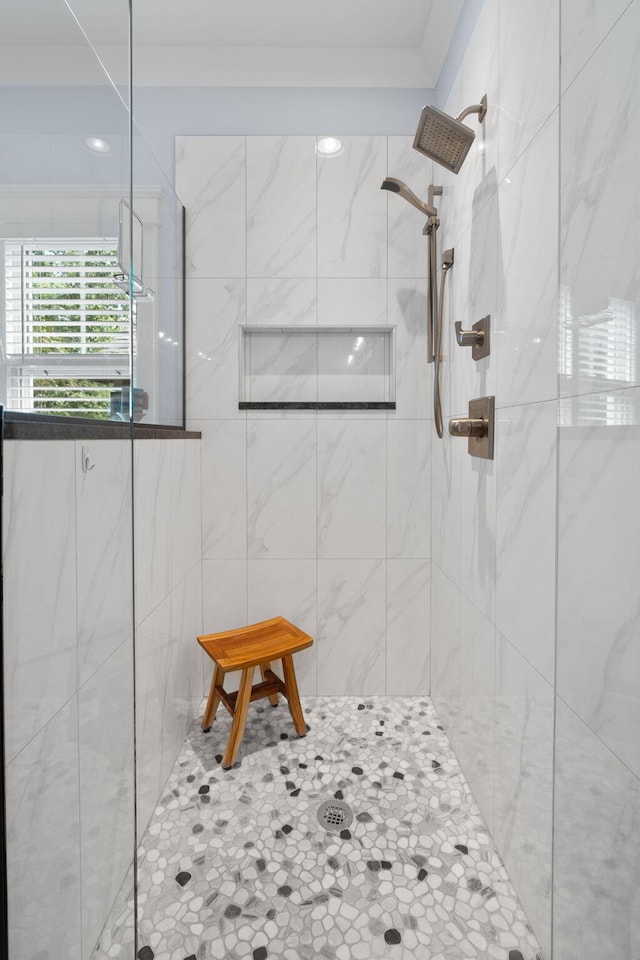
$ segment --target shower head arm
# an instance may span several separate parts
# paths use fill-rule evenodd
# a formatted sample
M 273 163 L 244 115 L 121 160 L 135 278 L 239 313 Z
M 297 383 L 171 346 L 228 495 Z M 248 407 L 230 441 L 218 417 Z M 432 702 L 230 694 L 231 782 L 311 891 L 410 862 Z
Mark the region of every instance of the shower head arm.
M 434 199 L 437 196 L 441 196 L 443 192 L 443 186 L 435 186 L 434 184 L 430 184 L 428 188 L 428 204 L 435 208 Z
M 485 94 L 479 103 L 465 108 L 455 119 L 460 122 L 473 113 L 478 113 L 478 122 L 481 123 L 483 122 L 487 112 L 487 95 Z

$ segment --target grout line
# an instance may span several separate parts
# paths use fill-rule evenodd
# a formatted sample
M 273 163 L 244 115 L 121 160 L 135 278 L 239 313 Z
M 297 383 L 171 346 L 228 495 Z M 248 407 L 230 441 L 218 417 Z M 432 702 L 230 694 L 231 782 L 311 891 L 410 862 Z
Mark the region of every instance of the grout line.
M 640 784 L 640 773 L 633 770 L 626 761 L 622 759 L 619 755 L 581 715 L 569 704 L 565 698 L 556 692 L 554 700 L 559 700 L 588 731 L 588 732 L 594 736 L 608 753 L 619 762 L 619 763 L 632 778 Z M 557 710 L 554 704 L 554 747 L 555 745 L 555 734 L 557 727 L 556 716 Z M 553 780 L 553 797 L 555 802 L 555 774 Z M 555 770 L 555 750 L 554 752 L 554 772 Z
M 556 377 L 556 418 L 555 441 L 555 483 L 554 602 L 553 679 L 551 766 L 551 828 L 549 928 L 550 960 L 553 960 L 554 948 L 555 896 L 555 857 L 556 853 L 555 836 L 556 812 L 557 709 L 558 643 L 559 549 L 560 511 L 560 431 L 559 423 L 560 401 L 560 378 L 558 370 Z M 562 189 L 561 184 L 562 80 L 561 60 L 562 40 L 562 20 L 561 3 L 558 7 L 558 98 L 557 185 L 558 193 L 556 235 L 556 356 L 558 356 L 559 325 L 558 310 L 560 300 L 561 274 Z
M 389 570 L 388 565 L 389 543 L 389 519 L 388 515 L 389 495 L 388 483 L 389 479 L 389 411 L 387 411 L 385 419 L 385 599 L 384 642 L 384 686 L 385 696 L 388 692 L 389 686 L 388 668 L 389 664 L 389 641 L 388 634 L 389 620 L 388 613 L 389 591 L 388 586 Z M 390 291 L 389 280 L 389 202 L 388 191 L 384 191 L 386 195 L 385 224 L 385 252 L 386 256 L 385 301 L 385 325 L 389 324 L 389 295 Z M 385 136 L 386 156 L 386 171 L 385 176 L 389 176 L 389 136 Z M 385 343 L 385 350 L 389 346 Z
M 80 632 L 78 594 L 78 506 L 79 502 L 78 479 L 78 464 L 82 449 L 82 441 L 75 441 L 73 445 L 73 480 L 74 494 L 73 498 L 74 510 L 73 526 L 75 547 L 74 552 L 75 623 L 76 673 L 75 692 L 60 709 L 29 741 L 30 744 L 71 701 L 75 697 L 76 702 L 75 709 L 77 768 L 78 827 L 77 836 L 79 847 L 77 852 L 78 856 L 78 869 L 80 900 L 80 915 L 78 919 L 81 948 L 84 952 L 83 908 L 82 857 L 82 792 L 81 769 L 80 728 Z
M 249 474 L 248 470 L 249 464 L 249 419 L 246 410 L 244 412 L 245 430 L 245 510 L 244 514 L 245 532 L 245 618 L 249 623 Z M 244 282 L 245 296 L 244 315 L 245 325 L 247 322 L 248 300 L 248 248 L 249 242 L 248 219 L 248 192 L 249 138 L 244 136 L 245 154 L 244 175 L 245 197 L 245 273 Z
M 562 88 L 562 75 L 561 71 L 562 61 L 562 57 L 561 53 L 562 49 L 562 21 L 560 15 L 560 44 L 559 48 L 560 54 L 560 62 L 559 81 L 560 99 L 562 99 L 576 82 L 594 57 L 629 10 L 634 4 L 634 0 L 629 0 L 623 11 L 619 15 L 611 25 L 609 29 L 593 49 L 591 53 L 579 68 L 564 90 Z
M 319 419 L 316 411 L 314 416 L 315 424 L 315 564 L 315 613 L 316 635 L 315 665 L 315 678 L 314 691 L 317 696 L 319 685 L 319 641 L 318 637 L 319 629 L 319 568 L 318 543 L 319 477 L 319 457 L 318 453 L 319 431 Z M 317 136 L 315 142 L 315 202 L 316 206 L 315 229 L 316 236 L 315 255 L 315 284 L 316 298 L 315 321 L 317 330 L 319 317 L 319 173 L 320 169 L 318 161 L 317 144 Z M 318 396 L 319 386 L 319 342 L 316 334 L 316 397 Z

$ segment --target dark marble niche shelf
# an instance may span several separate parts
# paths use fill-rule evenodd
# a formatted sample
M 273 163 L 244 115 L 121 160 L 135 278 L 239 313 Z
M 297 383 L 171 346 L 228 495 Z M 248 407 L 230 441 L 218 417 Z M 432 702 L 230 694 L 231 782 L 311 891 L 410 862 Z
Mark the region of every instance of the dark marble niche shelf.
M 239 409 L 244 410 L 392 410 L 396 409 L 396 403 L 387 401 L 337 402 L 316 402 L 312 401 L 290 402 L 261 402 L 239 401 Z

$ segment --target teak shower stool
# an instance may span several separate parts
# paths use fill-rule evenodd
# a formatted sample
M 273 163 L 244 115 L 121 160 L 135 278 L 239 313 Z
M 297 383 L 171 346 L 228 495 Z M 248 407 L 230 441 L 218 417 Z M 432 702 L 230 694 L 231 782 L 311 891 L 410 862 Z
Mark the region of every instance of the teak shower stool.
M 208 699 L 201 725 L 205 733 L 211 729 L 220 701 L 224 704 L 233 719 L 231 732 L 222 763 L 224 769 L 233 766 L 244 732 L 249 702 L 267 697 L 274 708 L 279 703 L 278 695 L 282 694 L 287 700 L 296 731 L 302 738 L 307 730 L 300 702 L 292 655 L 314 644 L 313 639 L 281 616 L 236 630 L 200 636 L 197 641 L 214 662 L 215 668 Z M 230 693 L 223 689 L 224 676 L 227 672 L 242 670 L 239 691 Z M 271 661 L 282 660 L 284 682 L 271 669 Z M 254 668 L 260 666 L 262 682 L 252 686 Z

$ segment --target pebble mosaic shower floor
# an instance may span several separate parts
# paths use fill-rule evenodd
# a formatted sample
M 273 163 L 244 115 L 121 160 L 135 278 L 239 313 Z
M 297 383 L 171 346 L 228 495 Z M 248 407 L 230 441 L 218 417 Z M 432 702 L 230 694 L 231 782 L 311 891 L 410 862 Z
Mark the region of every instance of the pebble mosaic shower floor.
M 239 762 L 227 772 L 219 765 L 231 722 L 222 707 L 209 735 L 194 724 L 140 846 L 138 960 L 271 960 L 368 960 L 373 957 L 388 960 L 541 960 L 541 952 L 430 701 L 425 698 L 374 698 L 302 698 L 309 733 L 298 740 L 286 706 L 251 705 Z M 129 959 L 133 950 L 132 904 L 125 891 L 102 935 L 93 960 Z M 349 828 L 327 831 L 317 820 L 318 807 L 331 798 L 347 802 L 355 815 Z

